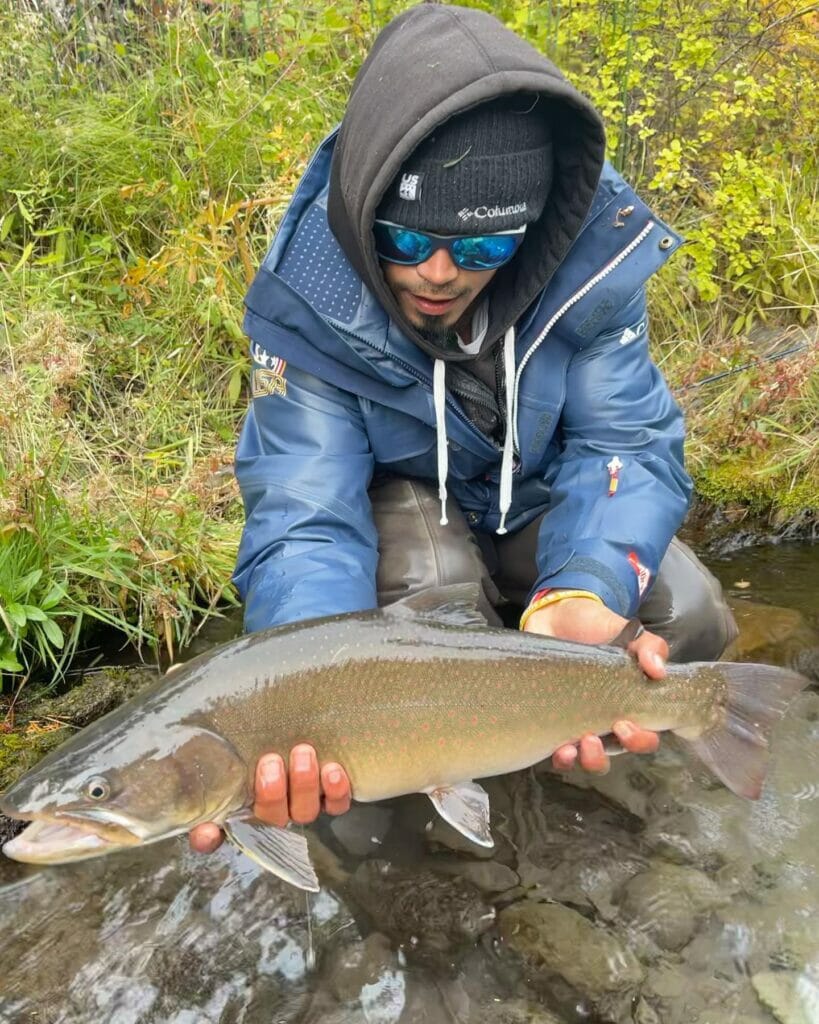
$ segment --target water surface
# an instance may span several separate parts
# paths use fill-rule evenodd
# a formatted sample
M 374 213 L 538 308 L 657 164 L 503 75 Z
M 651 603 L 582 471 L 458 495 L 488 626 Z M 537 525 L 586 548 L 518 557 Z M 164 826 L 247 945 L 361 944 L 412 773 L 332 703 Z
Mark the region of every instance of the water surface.
M 480 1024 L 550 1024 L 607 1021 L 641 1024 L 819 1024 L 819 692 L 802 693 L 776 734 L 769 782 L 760 801 L 749 804 L 731 795 L 669 740 L 655 757 L 619 757 L 605 779 L 532 770 L 489 782 L 496 850 L 477 851 L 436 818 L 424 796 L 361 807 L 336 822 L 323 821 L 309 833 L 324 890 L 308 897 L 263 873 L 228 845 L 210 857 L 196 857 L 180 838 L 124 854 L 50 870 L 0 862 L 0 1021 L 46 1024 Z M 782 662 L 798 658 L 816 635 L 819 588 L 819 546 L 793 545 L 738 554 L 712 565 L 745 616 L 747 656 Z M 752 615 L 754 602 L 785 608 Z

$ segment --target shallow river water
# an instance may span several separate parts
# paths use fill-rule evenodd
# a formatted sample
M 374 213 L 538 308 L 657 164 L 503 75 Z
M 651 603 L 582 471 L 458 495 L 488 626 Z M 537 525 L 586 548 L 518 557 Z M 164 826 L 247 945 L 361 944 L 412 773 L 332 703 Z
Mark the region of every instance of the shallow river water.
M 425 796 L 358 808 L 308 831 L 323 891 L 308 897 L 265 874 L 227 845 L 208 858 L 191 855 L 182 839 L 73 866 L 43 870 L 0 861 L 0 1021 L 43 1024 L 515 1024 L 605 1023 L 663 1024 L 819 1024 L 819 691 L 801 693 L 775 735 L 768 784 L 756 804 L 734 797 L 667 738 L 655 757 L 619 756 L 606 777 L 556 776 L 544 767 L 489 781 L 496 849 L 478 851 L 437 818 Z M 819 546 L 794 545 L 744 552 L 712 564 L 739 611 L 743 659 L 799 664 L 808 672 L 819 668 L 810 648 L 819 642 Z

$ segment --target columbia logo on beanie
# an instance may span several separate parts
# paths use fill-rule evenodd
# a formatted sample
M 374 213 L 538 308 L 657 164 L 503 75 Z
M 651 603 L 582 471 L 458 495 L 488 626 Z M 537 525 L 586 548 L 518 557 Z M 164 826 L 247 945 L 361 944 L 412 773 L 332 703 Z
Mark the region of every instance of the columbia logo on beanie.
M 476 221 L 509 217 L 520 214 L 525 214 L 528 209 L 526 201 L 506 206 L 480 206 L 474 209 L 466 207 L 458 211 L 457 217 L 466 224 Z

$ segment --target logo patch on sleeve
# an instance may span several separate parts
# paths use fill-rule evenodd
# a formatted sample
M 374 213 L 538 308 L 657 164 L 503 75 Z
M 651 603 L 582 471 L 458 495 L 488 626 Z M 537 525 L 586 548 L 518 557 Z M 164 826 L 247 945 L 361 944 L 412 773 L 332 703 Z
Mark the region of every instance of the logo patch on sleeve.
M 620 345 L 626 345 L 638 338 L 644 333 L 645 327 L 645 321 L 641 321 L 635 328 L 626 327 L 619 341 Z
M 628 561 L 637 576 L 639 595 L 642 597 L 648 587 L 651 580 L 651 576 L 650 572 L 639 560 L 636 552 L 632 551 L 628 555 Z
M 285 396 L 287 391 L 287 385 L 284 375 L 284 371 L 287 365 L 285 360 L 273 357 L 271 368 L 254 368 L 252 375 L 252 395 L 253 399 L 273 395 Z

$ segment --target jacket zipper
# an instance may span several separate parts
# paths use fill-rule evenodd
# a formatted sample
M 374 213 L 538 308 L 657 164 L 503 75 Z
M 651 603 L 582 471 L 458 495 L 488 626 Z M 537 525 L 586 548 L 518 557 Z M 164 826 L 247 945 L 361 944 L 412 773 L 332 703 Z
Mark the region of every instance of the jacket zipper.
M 547 336 L 559 319 L 575 304 L 585 296 L 639 246 L 656 226 L 655 221 L 649 221 L 637 236 L 579 289 L 558 309 L 526 352 L 519 365 L 515 375 L 513 405 L 513 443 L 515 452 L 519 453 L 519 441 L 517 425 L 518 393 L 522 373 L 531 357 Z
M 413 366 L 391 353 L 389 358 L 408 373 L 413 378 L 424 385 L 432 393 L 432 380 L 419 371 Z M 483 440 L 487 440 L 459 408 L 454 399 L 447 393 L 446 400 L 447 404 L 456 417 L 478 435 Z M 375 348 L 368 339 L 345 328 L 335 327 L 338 331 L 356 339 L 369 347 Z

